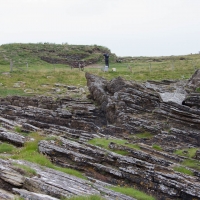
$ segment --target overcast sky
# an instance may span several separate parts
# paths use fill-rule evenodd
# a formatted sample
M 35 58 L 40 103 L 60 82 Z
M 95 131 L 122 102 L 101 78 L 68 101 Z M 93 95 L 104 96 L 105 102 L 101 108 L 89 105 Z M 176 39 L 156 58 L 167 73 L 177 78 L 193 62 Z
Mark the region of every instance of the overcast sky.
M 154 56 L 177 55 L 183 55 L 193 53 L 198 53 L 200 50 L 200 0 L 0 0 L 0 44 L 15 43 L 32 43 L 45 42 L 62 44 L 63 43 L 73 44 L 92 45 L 96 44 L 107 47 L 118 56 Z

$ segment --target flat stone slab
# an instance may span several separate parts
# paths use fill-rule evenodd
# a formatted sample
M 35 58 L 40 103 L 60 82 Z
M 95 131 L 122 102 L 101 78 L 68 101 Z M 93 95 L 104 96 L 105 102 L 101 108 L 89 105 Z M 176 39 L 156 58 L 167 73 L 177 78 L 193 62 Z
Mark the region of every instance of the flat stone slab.
M 7 141 L 15 145 L 19 146 L 23 146 L 26 140 L 25 137 L 16 133 L 12 132 L 9 131 L 4 128 L 0 127 L 0 140 Z

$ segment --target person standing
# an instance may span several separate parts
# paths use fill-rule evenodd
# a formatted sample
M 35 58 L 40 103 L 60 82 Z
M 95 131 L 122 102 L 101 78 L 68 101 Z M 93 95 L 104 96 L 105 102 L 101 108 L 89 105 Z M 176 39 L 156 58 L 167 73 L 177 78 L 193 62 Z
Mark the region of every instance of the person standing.
M 102 55 L 105 57 L 105 64 L 108 68 L 109 66 L 109 55 L 110 54 L 106 53 Z

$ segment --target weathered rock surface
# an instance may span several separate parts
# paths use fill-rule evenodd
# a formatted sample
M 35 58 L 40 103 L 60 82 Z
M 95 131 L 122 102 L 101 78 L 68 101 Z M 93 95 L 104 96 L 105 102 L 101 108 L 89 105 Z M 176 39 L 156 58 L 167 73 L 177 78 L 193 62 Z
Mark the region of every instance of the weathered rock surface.
M 0 199 L 3 200 L 13 200 L 15 197 L 15 195 L 7 191 L 0 189 Z
M 171 128 L 175 128 L 180 129 L 180 132 L 188 131 L 195 136 L 196 140 L 197 141 L 192 144 L 196 145 L 199 139 L 200 115 L 200 110 L 191 108 L 180 103 L 170 101 L 168 102 L 163 101 L 160 95 L 160 93 L 155 90 L 153 86 L 148 85 L 148 89 L 145 85 L 136 83 L 130 81 L 126 81 L 119 77 L 109 82 L 102 78 L 86 73 L 86 77 L 88 81 L 88 87 L 94 100 L 98 99 L 97 100 L 105 114 L 107 119 L 108 123 L 115 124 L 123 128 L 130 133 L 141 132 L 145 130 L 157 134 L 170 129 Z M 188 142 L 189 138 L 185 135 L 187 137 L 176 138 L 181 140 L 181 142 Z M 167 83 L 167 90 L 169 90 L 169 83 Z M 164 92 L 164 87 L 162 82 L 162 87 Z M 173 88 L 175 83 L 172 83 Z M 181 135 L 176 134 L 176 137 Z
M 34 199 L 41 200 L 39 199 L 44 200 L 58 200 L 58 198 L 55 198 L 48 195 L 36 193 L 28 191 L 24 189 L 21 189 L 13 188 L 13 191 L 14 193 L 19 195 L 20 196 L 25 199 Z
M 140 151 L 125 147 L 117 148 L 114 144 L 110 144 L 112 149 L 125 150 L 130 152 L 129 156 L 124 156 L 86 144 L 80 144 L 76 142 L 69 141 L 65 139 L 61 139 L 62 143 L 59 147 L 56 145 L 46 141 L 41 141 L 39 145 L 39 151 L 51 157 L 52 161 L 62 166 L 69 166 L 71 165 L 78 169 L 95 178 L 96 178 L 104 173 L 104 180 L 112 184 L 123 184 L 124 181 L 129 184 L 136 184 L 140 188 L 144 187 L 151 191 L 157 191 L 157 196 L 167 197 L 169 195 L 175 198 L 189 199 L 190 198 L 200 198 L 200 185 L 198 177 L 191 177 L 175 172 L 169 167 L 175 163 L 160 157 L 147 154 Z M 187 183 L 188 188 L 182 189 L 187 186 L 184 184 Z M 181 158 L 177 158 L 177 160 Z
M 200 109 L 200 93 L 189 93 L 191 94 L 187 95 L 183 102 L 183 105 L 190 106 L 188 107 Z
M 25 142 L 25 137 L 19 134 L 13 132 L 9 132 L 7 129 L 0 127 L 0 139 L 1 141 L 5 141 L 15 144 L 17 146 L 23 146 Z
M 0 99 L 0 119 L 2 126 L 0 130 L 0 140 L 21 147 L 31 138 L 25 137 L 14 131 L 16 127 L 20 127 L 21 131 L 26 132 L 37 131 L 44 135 L 49 135 L 50 140 L 41 140 L 38 144 L 38 151 L 47 156 L 55 165 L 79 170 L 87 176 L 89 180 L 84 180 L 25 161 L 0 160 L 0 199 L 13 199 L 13 195 L 17 194 L 25 198 L 36 199 L 59 199 L 64 196 L 99 194 L 110 200 L 118 198 L 128 200 L 132 198 L 110 190 L 106 187 L 116 185 L 135 187 L 162 200 L 174 199 L 193 200 L 200 199 L 200 170 L 186 167 L 193 172 L 193 176 L 174 171 L 175 166 L 180 166 L 187 157 L 175 155 L 174 151 L 178 149 L 197 148 L 196 154 L 193 158 L 196 163 L 199 159 L 200 135 L 200 121 L 199 94 L 188 89 L 191 82 L 175 81 L 164 81 L 160 82 L 150 81 L 139 83 L 125 80 L 119 77 L 109 81 L 101 77 L 86 73 L 87 83 L 90 94 L 90 100 L 73 99 L 68 97 L 55 99 L 51 97 L 40 96 L 30 97 L 24 97 L 10 96 Z M 93 138 L 126 139 L 128 144 L 137 144 L 140 149 L 111 142 L 108 150 L 86 143 Z M 28 166 L 35 170 L 37 175 L 28 178 L 13 166 L 14 162 Z M 150 133 L 152 137 L 138 138 L 136 134 L 145 132 Z M 154 144 L 158 144 L 163 151 L 152 149 Z M 125 153 L 125 156 L 114 152 L 120 151 Z M 199 80 L 197 72 L 194 80 Z
M 200 70 L 198 70 L 200 69 L 196 70 L 192 77 L 188 80 L 187 86 L 189 89 L 193 89 L 194 90 L 199 87 L 200 87 Z
M 106 184 L 104 186 L 98 182 L 94 186 L 91 181 L 81 179 L 52 169 L 44 168 L 46 167 L 41 167 L 35 164 L 23 161 L 16 161 L 12 160 L 6 161 L 0 159 L 1 168 L 0 171 L 0 178 L 1 186 L 4 190 L 13 191 L 14 194 L 17 194 L 26 199 L 51 200 L 59 199 L 62 197 L 70 197 L 74 195 L 80 195 L 84 196 L 86 195 L 99 194 L 103 189 L 105 189 L 104 195 L 105 199 L 114 200 L 116 196 L 123 200 L 135 200 L 133 198 L 126 196 L 105 188 Z M 30 167 L 36 171 L 37 175 L 31 178 L 29 177 L 23 177 L 21 184 L 16 184 L 16 182 L 12 181 L 8 178 L 3 179 L 2 168 L 8 171 L 13 171 L 12 167 L 14 163 Z M 11 194 L 5 191 L 0 190 L 0 195 L 4 197 L 5 196 L 11 197 L 10 199 L 14 199 Z M 16 171 L 15 174 L 19 174 Z M 18 179 L 18 176 L 15 178 Z M 4 186 L 7 185 L 7 188 Z

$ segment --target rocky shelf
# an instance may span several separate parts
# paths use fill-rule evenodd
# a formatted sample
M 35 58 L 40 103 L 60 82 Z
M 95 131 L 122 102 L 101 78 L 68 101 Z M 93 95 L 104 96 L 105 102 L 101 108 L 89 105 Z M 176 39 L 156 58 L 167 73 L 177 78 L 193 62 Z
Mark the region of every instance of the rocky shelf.
M 195 93 L 195 85 L 200 79 L 198 70 L 189 81 L 164 81 L 160 82 L 150 81 L 143 83 L 138 83 L 131 81 L 127 81 L 119 77 L 109 81 L 101 77 L 86 73 L 87 84 L 90 94 L 87 100 L 73 99 L 68 97 L 55 99 L 51 97 L 40 96 L 30 97 L 9 96 L 0 100 L 0 121 L 2 126 L 0 130 L 0 140 L 14 145 L 18 148 L 22 148 L 31 139 L 15 131 L 18 126 L 24 133 L 35 131 L 43 135 L 53 137 L 48 140 L 40 140 L 38 144 L 38 151 L 48 157 L 54 165 L 78 170 L 84 174 L 87 180 L 80 179 L 62 172 L 22 160 L 14 160 L 4 156 L 0 161 L 0 199 L 15 199 L 16 194 L 26 199 L 59 199 L 63 197 L 70 197 L 76 195 L 88 195 L 97 194 L 102 196 L 106 199 L 135 199 L 109 189 L 109 187 L 118 185 L 137 188 L 161 200 L 174 199 L 192 200 L 200 198 L 200 169 L 183 166 L 194 174 L 188 175 L 176 171 L 173 167 L 180 167 L 188 157 L 174 154 L 177 149 L 183 149 L 197 148 L 196 154 L 191 160 L 198 163 L 200 158 L 199 154 L 200 138 L 200 116 L 199 93 Z M 107 149 L 87 143 L 91 140 L 96 138 L 101 139 L 111 140 Z M 23 165 L 35 170 L 34 176 L 28 178 L 15 164 Z M 150 137 L 139 138 L 138 133 L 148 133 Z M 124 144 L 113 142 L 120 139 L 128 141 Z M 124 155 L 117 153 L 117 151 L 124 151 Z M 160 148 L 152 148 L 157 144 Z

